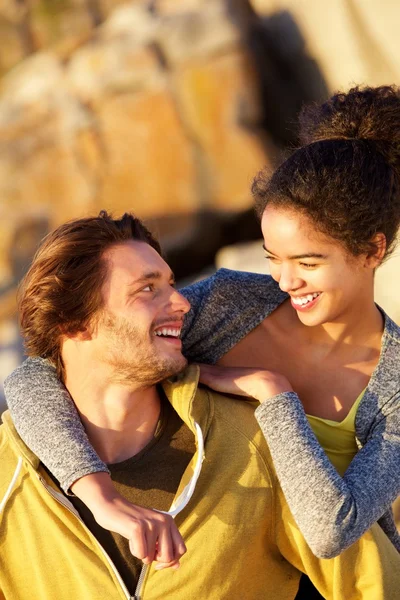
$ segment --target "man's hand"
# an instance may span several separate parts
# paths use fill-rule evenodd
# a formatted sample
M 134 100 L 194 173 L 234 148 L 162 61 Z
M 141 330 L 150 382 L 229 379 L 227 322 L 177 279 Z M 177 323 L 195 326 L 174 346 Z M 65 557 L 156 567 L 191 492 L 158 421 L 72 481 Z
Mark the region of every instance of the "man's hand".
M 268 400 L 274 396 L 284 392 L 293 391 L 292 387 L 286 378 L 278 373 L 262 369 L 258 369 L 242 367 L 236 368 L 200 364 L 200 382 L 219 392 L 239 395 L 253 398 L 261 402 Z
M 179 558 L 186 552 L 186 547 L 172 516 L 163 513 L 131 504 L 116 491 L 110 477 L 107 473 L 94 473 L 81 478 L 70 487 L 73 493 L 82 500 L 91 511 L 98 524 L 105 529 L 115 532 L 128 539 L 131 553 L 145 564 L 149 564 L 155 560 L 159 564 L 159 568 L 179 568 Z

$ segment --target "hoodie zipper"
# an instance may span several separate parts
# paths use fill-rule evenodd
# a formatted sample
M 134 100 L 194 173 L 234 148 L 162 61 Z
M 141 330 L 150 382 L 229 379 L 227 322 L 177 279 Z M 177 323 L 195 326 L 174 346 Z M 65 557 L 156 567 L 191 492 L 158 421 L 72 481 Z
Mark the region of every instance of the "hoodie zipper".
M 177 499 L 175 499 L 169 511 L 158 511 L 165 514 L 169 514 L 174 518 L 184 509 L 190 500 L 194 492 L 199 475 L 200 475 L 202 463 L 204 459 L 204 440 L 202 431 L 197 422 L 194 422 L 196 434 L 198 456 L 194 470 L 193 476 L 180 495 Z M 150 565 L 143 565 L 139 577 L 135 591 L 134 598 L 131 600 L 141 600 L 141 593 L 144 582 L 149 566 Z
M 117 569 L 109 556 L 97 539 L 86 526 L 79 514 L 71 503 L 61 494 L 55 490 L 38 474 L 39 480 L 47 491 L 57 502 L 63 506 L 80 521 L 87 532 L 95 541 L 107 562 L 109 564 L 117 579 L 127 600 L 136 600 L 136 595 L 132 598 Z M 139 582 L 141 575 L 140 573 Z
M 143 583 L 147 572 L 149 567 L 149 565 L 143 565 L 136 586 L 134 595 L 133 600 L 141 600 L 140 594 Z

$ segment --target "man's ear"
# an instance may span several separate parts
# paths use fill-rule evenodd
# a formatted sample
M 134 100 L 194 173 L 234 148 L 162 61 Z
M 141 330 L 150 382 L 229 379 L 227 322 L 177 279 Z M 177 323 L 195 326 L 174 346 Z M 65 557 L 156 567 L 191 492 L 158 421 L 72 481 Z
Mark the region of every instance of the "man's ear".
M 92 338 L 92 332 L 90 328 L 85 326 L 82 330 L 76 333 L 76 340 L 79 341 L 90 341 Z
M 92 338 L 92 332 L 89 326 L 83 326 L 81 330 L 78 331 L 73 333 L 69 332 L 64 332 L 63 335 L 64 337 L 77 342 L 90 341 Z
M 375 269 L 380 265 L 386 253 L 386 238 L 383 233 L 379 232 L 373 236 L 370 241 L 371 245 L 371 250 L 367 253 L 366 258 L 366 262 L 365 266 L 370 268 Z

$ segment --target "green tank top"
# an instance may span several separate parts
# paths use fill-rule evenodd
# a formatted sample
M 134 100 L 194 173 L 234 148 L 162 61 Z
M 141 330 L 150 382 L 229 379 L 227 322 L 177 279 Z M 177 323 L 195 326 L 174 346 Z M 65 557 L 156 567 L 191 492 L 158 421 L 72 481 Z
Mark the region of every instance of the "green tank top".
M 336 469 L 342 477 L 358 450 L 355 433 L 355 418 L 357 410 L 365 391 L 364 389 L 354 403 L 346 417 L 342 421 L 338 422 L 310 415 L 306 415 L 310 425 L 320 444 Z

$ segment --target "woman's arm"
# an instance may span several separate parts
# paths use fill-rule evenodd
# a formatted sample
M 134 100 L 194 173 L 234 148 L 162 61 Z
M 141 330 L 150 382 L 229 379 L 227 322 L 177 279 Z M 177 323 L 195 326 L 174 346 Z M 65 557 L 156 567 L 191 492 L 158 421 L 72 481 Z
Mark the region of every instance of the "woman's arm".
M 269 446 L 275 469 L 290 509 L 301 531 L 314 554 L 321 558 L 333 558 L 359 539 L 391 506 L 400 493 L 400 394 L 394 397 L 386 416 L 381 415 L 364 446 L 356 455 L 343 477 L 339 475 L 320 445 L 309 424 L 300 400 L 284 376 L 267 370 L 244 368 L 231 368 L 201 365 L 200 381 L 220 392 L 249 396 L 262 402 L 254 413 Z M 390 538 L 400 552 L 400 536 L 392 530 Z
M 264 402 L 256 409 L 255 414 L 270 449 L 275 468 L 290 509 L 312 551 L 321 558 L 332 558 L 358 540 L 389 508 L 400 493 L 400 395 L 393 410 L 377 424 L 363 448 L 357 453 L 343 477 L 338 474 L 321 447 L 310 426 L 299 398 L 294 392 L 285 392 Z M 400 552 L 400 537 L 392 540 Z
M 63 490 L 68 492 L 75 481 L 91 473 L 109 472 L 92 447 L 70 396 L 66 389 L 57 377 L 56 371 L 49 362 L 41 358 L 29 358 L 7 378 L 4 385 L 7 403 L 16 428 L 22 439 L 50 471 L 59 482 Z M 185 354 L 191 358 L 198 353 L 214 362 L 214 354 L 218 353 L 220 341 L 227 326 L 234 326 L 240 317 L 242 307 L 240 301 L 234 302 L 238 295 L 237 284 L 246 285 L 246 289 L 253 294 L 261 287 L 264 279 L 257 275 L 223 270 L 211 277 L 181 290 L 184 295 L 190 300 L 192 308 L 186 320 L 182 336 Z
M 68 491 L 76 480 L 91 473 L 108 472 L 106 465 L 102 462 L 90 444 L 73 402 L 66 389 L 58 379 L 54 368 L 43 358 L 29 358 L 6 379 L 5 386 L 6 400 L 16 428 L 24 441 L 57 479 L 64 491 Z M 282 295 L 274 282 L 269 277 L 248 273 L 244 273 L 222 269 L 211 277 L 181 290 L 191 303 L 191 309 L 185 320 L 182 336 L 184 354 L 191 360 L 202 360 L 213 363 L 262 319 L 259 308 L 273 306 L 277 303 L 276 295 Z
M 179 290 L 190 301 L 191 309 L 185 318 L 183 333 L 183 352 L 189 361 L 214 364 L 248 333 L 256 327 L 289 296 L 282 292 L 277 284 L 270 276 L 224 269 L 220 269 L 211 277 Z
M 98 472 L 109 472 L 107 467 L 100 459 L 88 440 L 86 433 L 69 393 L 57 377 L 55 368 L 47 361 L 41 358 L 29 358 L 6 379 L 4 385 L 6 400 L 16 428 L 21 437 L 27 445 L 40 459 L 59 482 L 61 487 L 67 492 L 75 481 L 88 474 Z
M 122 499 L 114 494 L 106 465 L 102 462 L 90 444 L 73 402 L 65 388 L 58 379 L 55 370 L 45 359 L 29 359 L 9 376 L 5 384 L 6 397 L 15 426 L 22 438 L 58 480 L 65 491 L 72 490 L 92 511 L 97 521 L 106 528 L 116 529 L 131 540 L 130 532 L 133 519 L 139 518 L 145 509 L 126 505 Z M 214 362 L 264 318 L 262 311 L 271 312 L 284 296 L 271 278 L 253 274 L 224 270 L 207 279 L 181 290 L 191 303 L 192 308 L 186 319 L 182 337 L 185 355 L 191 360 L 200 358 L 208 362 Z M 174 545 L 178 549 L 174 559 L 179 559 L 185 546 Z M 175 525 L 161 523 L 160 527 L 173 529 Z M 148 511 L 142 520 L 145 526 L 148 520 Z M 180 539 L 179 532 L 175 530 L 176 540 Z
M 90 443 L 70 395 L 57 377 L 55 369 L 44 359 L 28 359 L 28 360 L 8 377 L 5 383 L 5 390 L 15 426 L 31 450 L 37 454 L 50 471 L 59 481 L 65 492 L 71 489 L 90 509 L 99 525 L 107 529 L 118 533 L 128 539 L 132 554 L 147 564 L 155 560 L 159 563 L 156 568 L 178 567 L 180 557 L 187 551 L 184 542 L 171 516 L 152 510 L 130 504 L 117 493 L 110 478 L 108 468 L 100 459 Z

